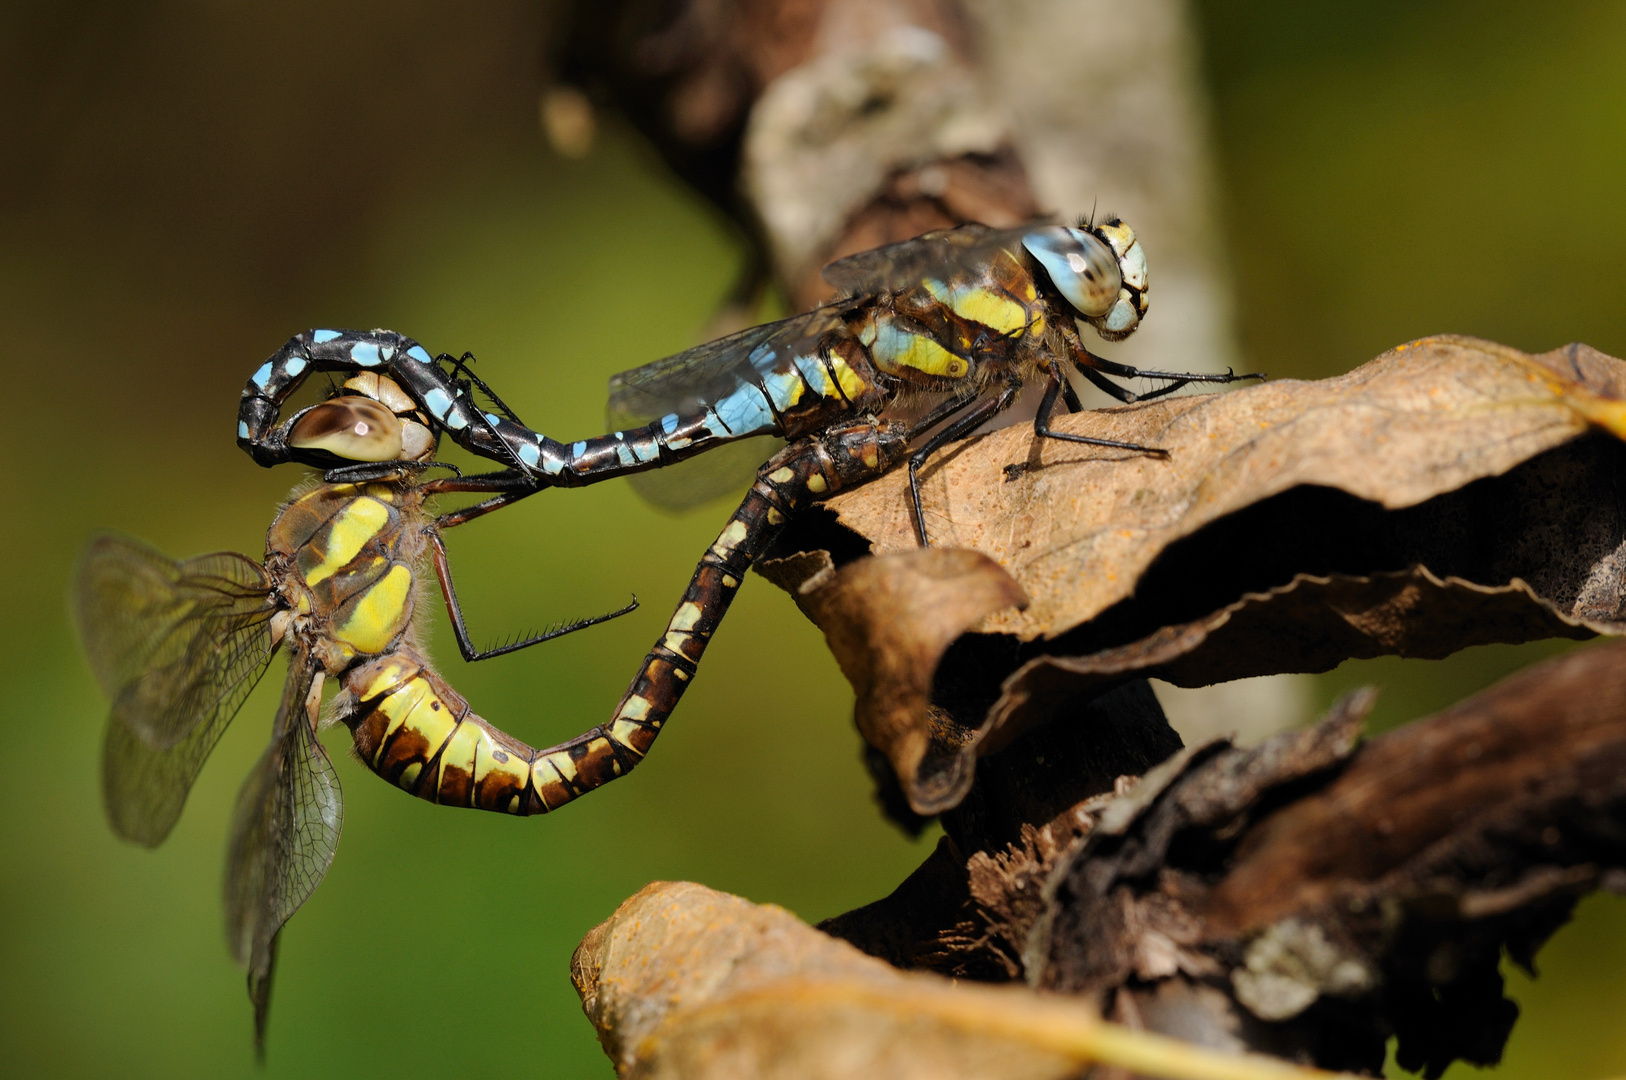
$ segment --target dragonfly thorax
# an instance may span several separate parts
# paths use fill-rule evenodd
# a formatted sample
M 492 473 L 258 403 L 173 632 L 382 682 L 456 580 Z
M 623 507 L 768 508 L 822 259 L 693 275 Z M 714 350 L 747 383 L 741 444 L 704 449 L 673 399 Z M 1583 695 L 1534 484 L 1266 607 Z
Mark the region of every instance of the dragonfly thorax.
M 415 607 L 414 568 L 422 558 L 420 531 L 407 526 L 419 518 L 422 498 L 414 484 L 372 483 L 363 485 L 321 484 L 290 502 L 268 531 L 266 563 L 278 580 L 282 599 L 294 616 L 289 631 L 303 638 L 329 674 L 340 674 L 360 657 L 386 653 L 410 628 Z

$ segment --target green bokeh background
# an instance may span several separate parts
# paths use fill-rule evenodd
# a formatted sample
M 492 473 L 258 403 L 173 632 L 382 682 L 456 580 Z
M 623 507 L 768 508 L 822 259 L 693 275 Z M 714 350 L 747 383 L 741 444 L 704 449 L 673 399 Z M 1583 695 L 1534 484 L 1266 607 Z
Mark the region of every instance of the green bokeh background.
M 13 486 L 0 525 L 0 650 L 8 660 L 0 703 L 13 761 L 0 792 L 0 1066 L 8 1076 L 252 1076 L 249 1007 L 219 935 L 219 876 L 230 801 L 265 740 L 280 661 L 213 755 L 172 838 L 154 854 L 115 841 L 102 821 L 95 781 L 103 702 L 78 655 L 66 617 L 65 582 L 88 532 L 115 526 L 179 555 L 224 548 L 255 552 L 292 474 L 258 469 L 231 445 L 236 396 L 251 369 L 291 332 L 314 325 L 392 326 L 438 349 L 477 352 L 483 371 L 530 423 L 562 438 L 598 432 L 607 375 L 691 344 L 726 288 L 740 253 L 731 233 L 611 121 L 591 159 L 566 163 L 545 149 L 536 120 L 536 58 L 547 10 L 499 1 L 441 7 L 409 0 L 344 4 L 109 3 L 0 5 L 0 332 L 8 389 L 0 444 Z M 1341 373 L 1398 342 L 1441 330 L 1479 334 L 1535 351 L 1577 340 L 1626 355 L 1626 7 L 1616 4 L 1210 2 L 1197 8 L 1220 167 L 1222 223 L 1248 366 L 1302 378 Z M 881 823 L 860 766 L 847 689 L 813 628 L 759 579 L 743 592 L 659 751 L 635 778 L 544 820 L 454 813 L 413 800 L 371 778 L 329 737 L 347 797 L 346 831 L 328 880 L 285 931 L 265 1076 L 610 1075 L 567 979 L 568 956 L 583 933 L 648 880 L 688 878 L 819 919 L 885 894 L 928 850 Z M 618 697 L 725 511 L 666 518 L 613 484 L 541 497 L 451 535 L 461 594 L 481 640 L 642 596 L 646 608 L 621 622 L 490 664 L 462 665 L 436 612 L 442 671 L 485 715 L 534 744 L 558 740 L 600 720 Z M 1509 982 L 1525 1011 L 1500 1072 L 1507 1077 L 1599 1077 L 1626 1070 L 1626 906 L 1594 897 L 1542 955 L 1543 978 Z M 1381 661 L 1347 665 L 1317 682 L 1322 704 L 1355 683 L 1383 683 L 1382 726 L 1423 715 L 1554 649 L 1539 645 L 1477 649 L 1440 663 Z

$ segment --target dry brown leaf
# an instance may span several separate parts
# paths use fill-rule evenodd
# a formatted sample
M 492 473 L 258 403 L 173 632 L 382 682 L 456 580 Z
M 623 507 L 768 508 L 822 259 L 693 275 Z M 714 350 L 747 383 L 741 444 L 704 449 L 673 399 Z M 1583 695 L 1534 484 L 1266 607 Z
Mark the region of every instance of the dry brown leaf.
M 900 972 L 802 923 L 778 906 L 761 906 L 690 883 L 654 883 L 639 892 L 585 938 L 572 961 L 572 977 L 606 1050 L 623 1078 L 702 1080 L 911 1080 L 1004 1080 L 1075 1077 L 1089 1060 L 1123 1064 L 1145 1075 L 1210 1080 L 1307 1080 L 1331 1075 L 1263 1058 L 1221 1054 L 1101 1023 L 1082 1001 L 1038 994 L 1025 988 L 960 985 L 939 976 Z
M 1319 382 L 1281 381 L 1227 394 L 1189 397 L 1066 417 L 1064 430 L 1166 447 L 1168 460 L 1035 440 L 1027 427 L 1007 429 L 959 446 L 922 474 L 934 544 L 972 546 L 1005 570 L 1030 604 L 996 607 L 953 645 L 942 639 L 942 625 L 963 625 L 963 604 L 942 621 L 929 600 L 894 603 L 907 588 L 889 585 L 888 603 L 861 594 L 874 578 L 853 564 L 833 573 L 813 548 L 832 547 L 828 523 L 815 521 L 788 537 L 768 575 L 799 591 L 798 603 L 829 632 L 840 612 L 840 638 L 876 649 L 918 640 L 929 645 L 842 663 L 849 674 L 864 666 L 858 721 L 866 736 L 884 726 L 883 747 L 929 745 L 924 759 L 888 752 L 915 813 L 939 812 L 964 795 L 974 757 L 996 751 L 1067 707 L 1133 677 L 1154 676 L 1188 687 L 1272 673 L 1327 670 L 1347 658 L 1393 654 L 1438 658 L 1473 644 L 1626 633 L 1626 405 L 1626 364 L 1580 345 L 1535 357 L 1471 338 L 1439 336 L 1396 348 L 1348 375 Z M 835 517 L 887 559 L 886 581 L 908 582 L 913 559 L 943 575 L 942 552 L 916 548 L 903 475 L 899 472 L 829 501 Z M 942 655 L 925 709 L 920 669 Z M 991 579 L 994 567 L 966 560 L 964 581 Z M 887 702 L 884 725 L 868 719 L 866 702 Z M 1007 482 L 1006 467 L 1025 462 L 1020 479 Z M 895 672 L 897 689 L 877 683 Z
M 1315 382 L 1283 380 L 1223 394 L 1185 397 L 1064 417 L 1056 425 L 1063 431 L 1159 446 L 1170 451 L 1166 459 L 1034 439 L 1027 427 L 1004 428 L 944 455 L 921 473 L 922 493 L 934 545 L 984 551 L 1011 574 L 1032 601 L 1026 609 L 991 614 L 978 629 L 1030 639 L 1064 633 L 1129 597 L 1153 561 L 1174 542 L 1263 500 L 1303 485 L 1332 488 L 1391 510 L 1413 506 L 1513 468 L 1602 424 L 1626 438 L 1626 396 L 1626 364 L 1581 344 L 1534 357 L 1495 343 L 1448 334 L 1399 346 L 1344 376 Z M 902 470 L 827 502 L 843 524 L 868 539 L 875 554 L 917 549 Z M 1006 483 L 1005 466 L 1026 463 L 1022 477 Z M 1567 618 L 1593 617 L 1572 609 L 1560 612 Z

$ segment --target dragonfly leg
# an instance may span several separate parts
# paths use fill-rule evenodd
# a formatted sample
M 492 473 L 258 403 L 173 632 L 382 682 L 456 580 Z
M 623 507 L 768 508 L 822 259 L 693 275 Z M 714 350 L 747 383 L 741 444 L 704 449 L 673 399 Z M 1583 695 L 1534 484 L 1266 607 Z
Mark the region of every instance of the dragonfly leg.
M 1073 366 L 1099 387 L 1119 400 L 1128 403 L 1150 400 L 1163 396 L 1193 382 L 1222 384 L 1247 380 L 1265 379 L 1264 373 L 1236 374 L 1229 369 L 1223 373 L 1175 372 L 1141 369 L 1107 360 L 1090 352 L 1074 329 L 1059 322 L 1057 326 L 1071 354 L 1070 359 Z M 1121 378 L 1146 378 L 1170 381 L 1171 384 L 1147 393 L 1136 393 L 1114 383 L 1106 376 Z
M 1167 457 L 1169 453 L 1164 449 L 1115 440 L 1103 439 L 1055 431 L 1049 425 L 1061 388 L 1066 385 L 1066 379 L 1058 363 L 1052 360 L 1046 387 L 1034 420 L 1034 431 L 1036 437 L 1068 442 L 1125 450 Z
M 448 555 L 438 528 L 433 524 L 423 530 L 431 552 L 436 573 L 442 588 L 454 634 L 463 658 L 468 662 L 474 662 L 510 653 L 602 623 L 629 613 L 639 606 L 636 597 L 623 608 L 593 617 L 563 623 L 544 632 L 483 651 L 475 648 L 469 635 L 452 579 Z
M 930 456 L 947 443 L 964 437 L 1015 402 L 1020 389 L 1020 383 L 1013 383 L 1003 388 L 998 395 L 981 399 L 971 398 L 955 403 L 960 409 L 976 401 L 976 406 L 933 435 L 908 457 L 908 475 L 910 495 L 914 512 L 917 540 L 923 548 L 930 546 L 918 481 L 918 472 Z

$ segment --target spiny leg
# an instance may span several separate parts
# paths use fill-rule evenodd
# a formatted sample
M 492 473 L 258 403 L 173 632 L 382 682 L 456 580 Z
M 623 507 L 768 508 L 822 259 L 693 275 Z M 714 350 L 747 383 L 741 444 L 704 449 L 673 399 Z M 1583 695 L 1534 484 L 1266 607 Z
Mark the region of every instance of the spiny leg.
M 1062 388 L 1068 384 L 1057 361 L 1050 361 L 1049 376 L 1043 396 L 1034 419 L 1035 437 L 1054 439 L 1060 441 L 1125 450 L 1167 457 L 1169 453 L 1164 449 L 1116 440 L 1105 439 L 1055 431 L 1048 426 Z
M 932 436 L 908 457 L 908 477 L 910 494 L 914 511 L 917 539 L 922 547 L 930 547 L 918 481 L 918 472 L 930 455 L 947 443 L 964 437 L 1015 402 L 1020 389 L 1020 383 L 1012 383 L 1003 388 L 997 396 L 986 398 L 967 398 L 952 403 L 955 407 L 950 414 L 976 402 L 975 407 Z M 917 435 L 942 419 L 938 413 L 945 411 L 940 407 L 913 428 L 909 436 Z
M 1265 378 L 1263 373 L 1236 374 L 1229 369 L 1224 373 L 1174 372 L 1141 369 L 1107 360 L 1090 352 L 1074 329 L 1058 323 L 1058 329 L 1071 354 L 1070 361 L 1077 370 L 1101 389 L 1124 403 L 1142 402 L 1163 396 L 1194 382 L 1226 384 L 1232 382 Z M 1137 393 L 1114 383 L 1105 376 L 1167 380 L 1171 384 L 1146 393 Z
M 448 555 L 438 528 L 431 524 L 423 532 L 429 544 L 436 573 L 442 588 L 455 638 L 465 662 L 474 662 L 510 653 L 608 621 L 636 610 L 639 605 L 636 596 L 623 608 L 596 616 L 564 623 L 544 632 L 483 651 L 475 649 L 468 632 L 452 579 Z

